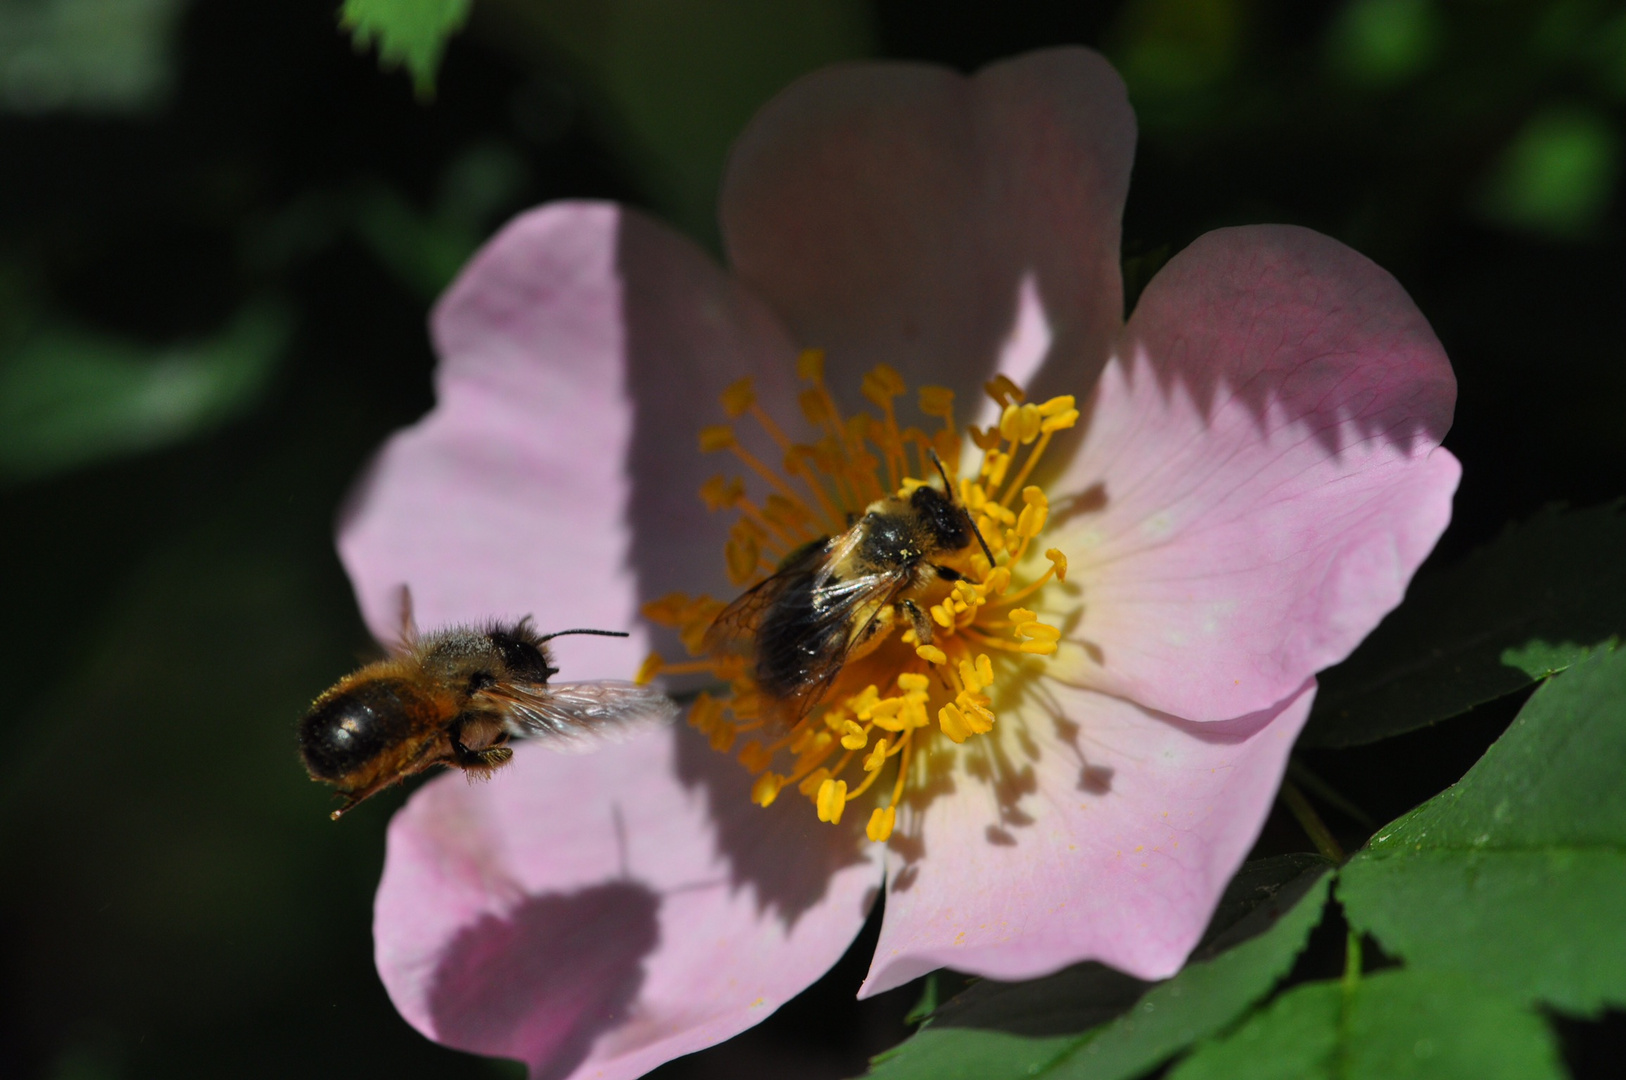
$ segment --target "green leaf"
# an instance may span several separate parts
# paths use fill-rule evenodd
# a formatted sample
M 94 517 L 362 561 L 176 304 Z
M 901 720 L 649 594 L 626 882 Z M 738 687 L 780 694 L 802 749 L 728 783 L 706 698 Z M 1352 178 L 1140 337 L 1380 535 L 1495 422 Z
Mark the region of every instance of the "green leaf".
M 1370 976 L 1348 988 L 1337 982 L 1315 982 L 1293 988 L 1226 1037 L 1204 1045 L 1170 1072 L 1169 1080 L 1408 1080 L 1559 1080 L 1562 1076 L 1552 1036 L 1542 1020 L 1512 1001 L 1467 980 L 1439 973 L 1393 970 Z
M 1522 1001 L 1538 1000 L 1571 1012 L 1593 1015 L 1607 1005 L 1626 1006 L 1626 783 L 1626 649 L 1593 655 L 1550 681 L 1532 697 L 1513 724 L 1459 783 L 1383 830 L 1343 869 L 1338 892 L 1351 923 L 1413 967 L 1457 971 Z
M 33 479 L 97 461 L 167 445 L 215 429 L 253 406 L 264 393 L 282 355 L 289 330 L 287 314 L 274 304 L 254 304 L 244 310 L 216 337 L 198 343 L 156 349 L 67 327 L 42 330 L 0 361 L 0 481 Z
M 1097 964 L 1078 965 L 1050 977 L 1018 984 L 981 981 L 943 1007 L 924 1030 L 876 1062 L 869 1076 L 886 1080 L 992 1080 L 1038 1076 L 1095 1080 L 1136 1076 L 1154 1067 L 1195 1040 L 1223 1028 L 1269 991 L 1291 966 L 1320 917 L 1328 891 L 1327 863 L 1311 855 L 1251 863 L 1238 875 L 1215 917 L 1212 936 L 1180 974 L 1141 993 L 1147 985 Z
M 1455 566 L 1417 579 L 1407 598 L 1347 661 L 1323 674 L 1315 709 L 1301 741 L 1304 746 L 1349 746 L 1372 742 L 1434 723 L 1520 689 L 1571 664 L 1598 645 L 1626 634 L 1626 520 L 1618 502 L 1578 511 L 1550 509 L 1508 531 Z
M 422 98 L 433 95 L 436 76 L 447 41 L 466 23 L 472 0 L 344 0 L 340 16 L 341 25 L 350 31 L 357 46 L 364 49 L 376 43 L 382 65 L 391 66 L 404 64 L 412 75 L 417 92 Z

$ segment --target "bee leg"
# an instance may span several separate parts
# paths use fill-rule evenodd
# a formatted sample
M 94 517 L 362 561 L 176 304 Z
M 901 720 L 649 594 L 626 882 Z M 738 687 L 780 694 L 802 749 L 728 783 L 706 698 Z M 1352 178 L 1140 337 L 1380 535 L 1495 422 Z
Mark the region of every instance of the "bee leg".
M 917 603 L 912 600 L 902 600 L 895 605 L 908 618 L 913 629 L 918 643 L 922 645 L 929 645 L 932 640 L 932 626 L 931 621 Z
M 478 750 L 471 750 L 461 742 L 461 728 L 454 728 L 449 734 L 452 752 L 452 764 L 465 770 L 473 770 L 479 772 L 488 772 L 508 762 L 513 756 L 513 751 L 500 743 Z
M 933 564 L 932 568 L 940 579 L 951 582 L 956 582 L 964 579 L 964 575 L 957 571 L 949 567 Z

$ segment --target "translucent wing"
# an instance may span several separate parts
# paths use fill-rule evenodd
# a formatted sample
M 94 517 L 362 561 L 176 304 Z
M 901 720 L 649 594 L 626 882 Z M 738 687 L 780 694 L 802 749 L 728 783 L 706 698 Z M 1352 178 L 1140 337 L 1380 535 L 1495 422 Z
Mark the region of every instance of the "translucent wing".
M 792 723 L 800 719 L 822 698 L 854 649 L 867 640 L 881 614 L 910 579 L 909 570 L 899 570 L 867 574 L 844 580 L 830 578 L 821 584 L 811 575 L 798 590 L 788 590 L 758 626 L 754 643 L 755 673 L 759 688 L 775 706 L 781 720 Z
M 513 734 L 545 740 L 556 749 L 590 749 L 605 741 L 614 741 L 667 722 L 678 712 L 674 702 L 653 687 L 622 681 L 556 683 L 534 686 L 500 682 L 481 693 L 505 706 L 508 727 Z
M 750 651 L 762 620 L 787 591 L 806 586 L 820 566 L 827 541 L 820 540 L 805 545 L 790 554 L 774 574 L 739 596 L 716 617 L 704 636 L 703 647 L 708 653 L 730 648 L 746 652 Z

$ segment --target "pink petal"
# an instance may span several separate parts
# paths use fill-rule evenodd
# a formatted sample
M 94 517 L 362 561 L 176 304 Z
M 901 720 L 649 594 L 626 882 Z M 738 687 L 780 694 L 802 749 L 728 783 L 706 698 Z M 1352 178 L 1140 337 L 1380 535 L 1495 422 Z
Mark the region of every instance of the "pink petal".
M 526 1061 L 535 1077 L 635 1078 L 669 1059 L 718 1042 L 762 1020 L 836 962 L 860 928 L 880 886 L 880 863 L 857 829 L 820 825 L 799 798 L 763 810 L 748 801 L 749 776 L 685 728 L 574 758 L 532 744 L 519 747 L 514 762 L 483 785 L 444 775 L 421 788 L 392 822 L 375 915 L 376 963 L 400 1014 L 426 1036 L 456 1048 Z
M 1085 690 L 1056 687 L 1043 707 L 1031 702 L 998 724 L 1025 724 L 1025 739 L 1004 737 L 1005 762 L 992 783 L 967 770 L 985 749 L 968 741 L 948 792 L 934 797 L 918 819 L 918 843 L 894 840 L 889 851 L 889 893 L 880 941 L 862 996 L 879 993 L 941 966 L 1007 981 L 1037 977 L 1090 958 L 1144 979 L 1173 975 L 1199 939 L 1226 884 L 1252 845 L 1267 815 L 1295 738 L 1308 715 L 1315 688 L 1310 680 L 1289 700 L 1256 714 L 1220 724 L 1199 725 L 1148 712 L 1133 704 Z
M 704 510 L 696 489 L 724 463 L 703 458 L 695 448 L 698 428 L 724 418 L 716 397 L 729 382 L 754 370 L 768 407 L 793 415 L 794 352 L 771 314 L 726 277 L 697 247 L 661 225 L 609 203 L 556 203 L 520 216 L 483 248 L 439 302 L 432 322 L 438 353 L 437 406 L 423 421 L 390 439 L 359 489 L 340 530 L 339 547 L 369 625 L 382 640 L 397 634 L 399 586 L 409 585 L 420 627 L 534 614 L 543 630 L 582 626 L 634 630 L 638 603 L 673 590 L 727 592 L 721 553 L 727 521 Z M 575 636 L 557 641 L 568 678 L 625 676 L 637 665 L 649 643 Z
M 1211 721 L 1251 713 L 1293 694 L 1309 675 L 1344 658 L 1402 597 L 1409 579 L 1447 524 L 1460 466 L 1438 443 L 1451 422 L 1456 383 L 1448 362 L 1422 315 L 1390 275 L 1344 245 L 1305 229 L 1269 225 L 1208 233 L 1173 260 L 1147 288 L 1097 389 L 1081 447 L 1052 491 L 1075 493 L 1076 508 L 1058 507 L 1053 543 L 1069 556 L 1082 593 L 1083 614 L 1053 674 L 1190 720 Z
M 1038 52 L 990 66 L 972 78 L 926 65 L 858 64 L 826 69 L 802 80 L 767 104 L 736 143 L 724 181 L 720 220 L 735 271 L 785 318 L 799 343 L 828 349 L 832 370 L 849 378 L 883 360 L 898 368 L 911 385 L 940 382 L 968 391 L 989 372 L 1014 323 L 1021 279 L 1033 277 L 1056 330 L 1056 351 L 1092 368 L 1102 362 L 1120 321 L 1119 226 L 1136 132 L 1121 80 L 1099 55 L 1079 47 Z

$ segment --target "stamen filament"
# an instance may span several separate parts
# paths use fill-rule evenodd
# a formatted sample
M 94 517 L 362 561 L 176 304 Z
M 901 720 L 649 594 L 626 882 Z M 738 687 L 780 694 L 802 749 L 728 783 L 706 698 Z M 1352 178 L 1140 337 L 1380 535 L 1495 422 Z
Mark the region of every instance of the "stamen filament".
M 813 516 L 813 512 L 802 500 L 798 493 L 781 479 L 777 474 L 737 442 L 732 442 L 729 447 L 736 457 L 765 480 L 804 513 Z
M 702 657 L 724 603 L 675 593 L 643 606 L 646 617 L 674 629 L 696 660 L 670 666 L 653 652 L 639 669 L 639 680 L 705 671 L 729 686 L 718 698 L 703 692 L 690 709 L 689 722 L 719 751 L 730 752 L 750 732 L 734 756 L 752 776 L 751 801 L 766 807 L 789 785 L 812 801 L 820 821 L 840 825 L 845 805 L 868 794 L 895 757 L 890 799 L 874 808 L 863 831 L 876 843 L 890 840 L 909 784 L 919 781 L 916 758 L 936 746 L 992 736 L 968 752 L 1002 776 L 1006 770 L 994 704 L 996 682 L 1013 668 L 1007 657 L 1054 654 L 1063 632 L 1020 605 L 1051 581 L 1066 579 L 1066 556 L 1056 548 L 1045 550 L 1051 566 L 1024 583 L 1026 555 L 1048 524 L 1050 504 L 1042 489 L 1028 484 L 1055 431 L 1071 427 L 1080 416 L 1070 396 L 1031 403 L 1009 378 L 996 378 L 986 389 L 1003 409 L 997 424 L 963 431 L 982 452 L 979 469 L 962 477 L 958 467 L 963 439 L 953 420 L 953 391 L 940 387 L 919 388 L 919 413 L 944 421 L 936 433 L 903 422 L 895 401 L 908 390 L 898 373 L 882 364 L 866 375 L 860 393 L 874 408 L 844 418 L 824 380 L 822 352 L 808 349 L 799 358 L 802 411 L 820 438 L 800 444 L 756 403 L 749 378 L 731 384 L 720 400 L 731 422 L 748 412 L 782 454 L 778 470 L 743 448 L 727 423 L 704 427 L 698 435 L 702 451 L 730 449 L 744 466 L 766 481 L 771 493 L 758 502 L 746 497 L 741 478 L 712 477 L 700 490 L 708 508 L 737 510 L 724 551 L 731 579 L 742 587 L 777 572 L 787 552 L 819 536 L 875 527 L 859 519 L 877 499 L 911 496 L 943 470 L 950 498 L 962 506 L 986 543 L 910 555 L 909 576 L 877 578 L 875 624 L 862 651 L 853 650 L 827 673 L 831 687 L 816 701 L 765 693 L 756 680 L 773 672 L 748 650 L 718 649 Z M 798 719 L 782 732 L 774 719 L 794 705 Z M 940 575 L 923 573 L 922 558 L 946 570 Z M 860 586 L 865 567 L 842 566 Z M 1019 491 L 1025 505 L 1012 509 Z

